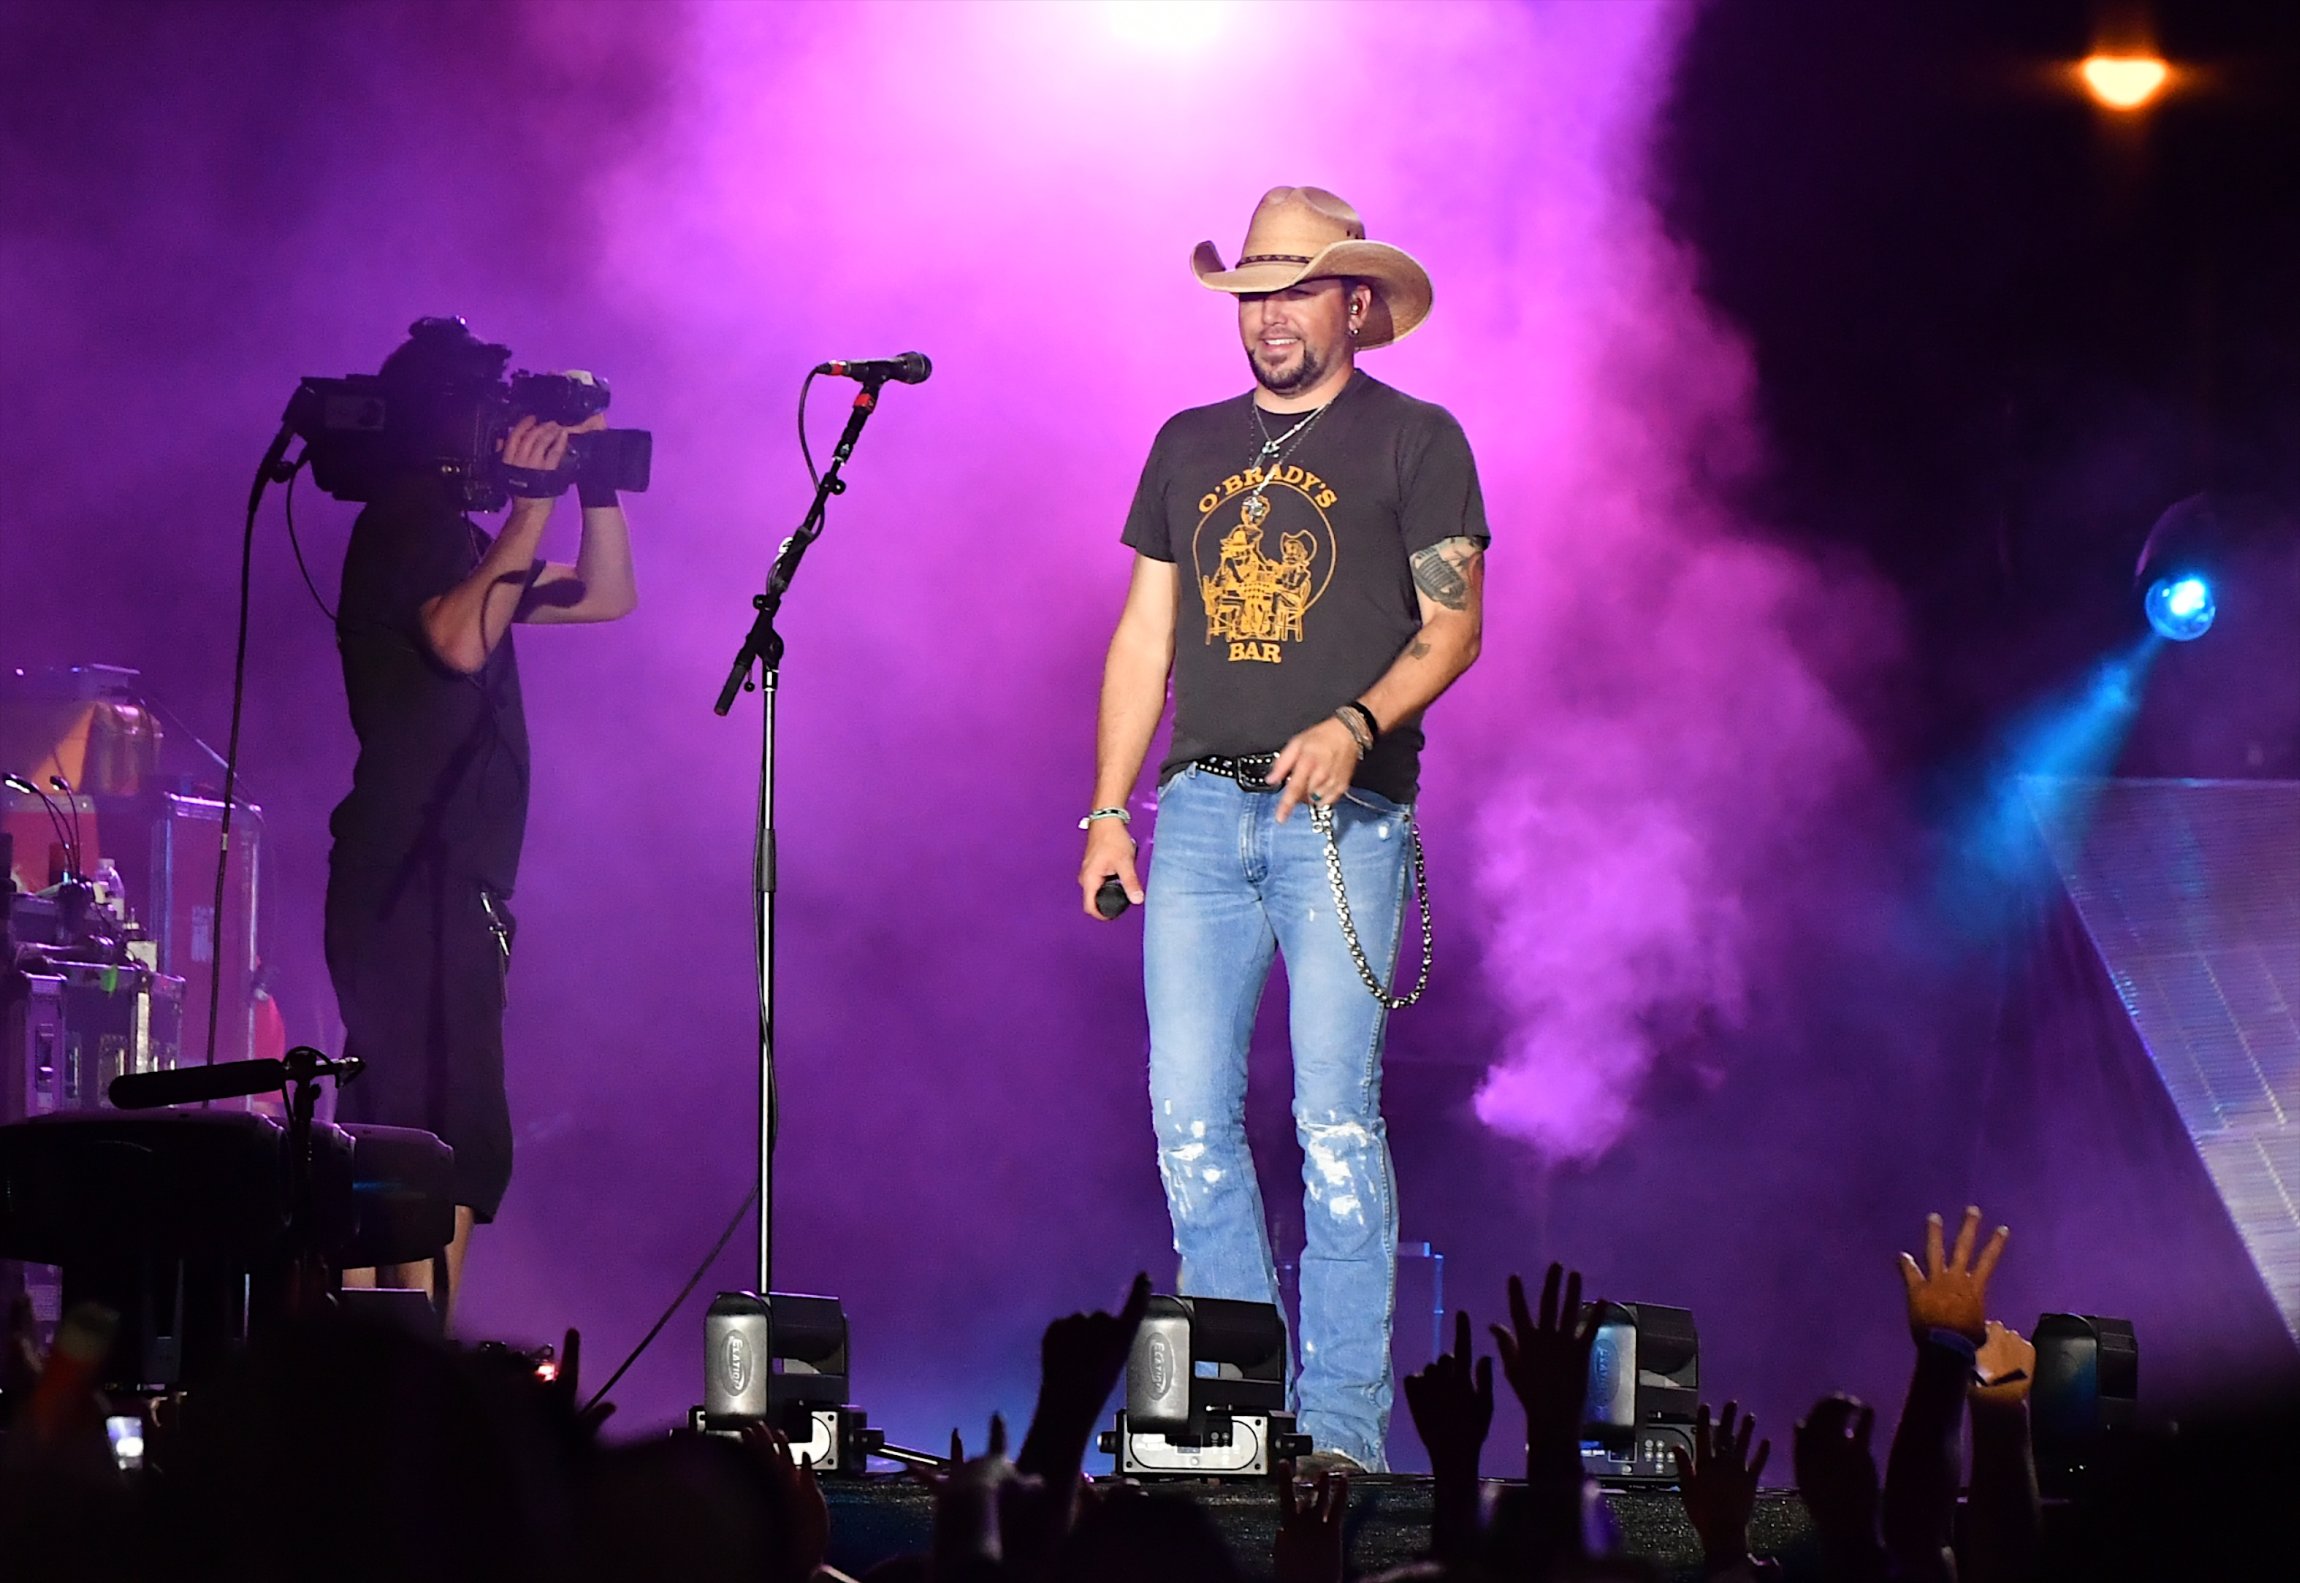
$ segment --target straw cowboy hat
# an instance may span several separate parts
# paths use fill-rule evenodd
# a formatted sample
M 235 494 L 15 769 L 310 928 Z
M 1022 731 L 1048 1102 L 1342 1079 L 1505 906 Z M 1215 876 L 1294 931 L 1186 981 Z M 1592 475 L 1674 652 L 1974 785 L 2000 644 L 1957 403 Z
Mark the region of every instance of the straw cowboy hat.
M 1253 216 L 1236 267 L 1225 270 L 1214 243 L 1202 240 L 1194 250 L 1192 264 L 1199 281 L 1210 289 L 1235 294 L 1279 291 L 1309 279 L 1350 276 L 1374 287 L 1372 308 L 1354 343 L 1361 349 L 1383 346 L 1405 337 L 1429 315 L 1433 293 L 1428 274 L 1417 261 L 1397 247 L 1365 240 L 1365 228 L 1356 211 L 1344 199 L 1316 187 L 1276 187 L 1263 196 Z

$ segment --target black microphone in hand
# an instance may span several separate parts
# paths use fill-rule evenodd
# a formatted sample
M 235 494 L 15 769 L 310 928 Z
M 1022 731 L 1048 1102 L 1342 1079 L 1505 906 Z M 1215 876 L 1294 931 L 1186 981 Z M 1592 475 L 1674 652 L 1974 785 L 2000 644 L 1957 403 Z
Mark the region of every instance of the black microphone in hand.
M 1105 879 L 1097 890 L 1094 899 L 1095 911 L 1105 920 L 1115 919 L 1131 905 L 1131 900 L 1122 881 L 1114 875 Z
M 911 384 L 923 383 L 930 376 L 932 369 L 931 361 L 922 353 L 911 351 L 891 359 L 827 361 L 817 365 L 813 373 L 851 378 L 868 383 L 876 383 L 888 380 Z

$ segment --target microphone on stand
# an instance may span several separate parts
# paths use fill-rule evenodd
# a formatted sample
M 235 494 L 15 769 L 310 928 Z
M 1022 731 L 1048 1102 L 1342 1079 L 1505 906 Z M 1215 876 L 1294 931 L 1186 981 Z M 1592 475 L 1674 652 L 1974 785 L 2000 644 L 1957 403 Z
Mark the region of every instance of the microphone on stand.
M 60 775 L 50 775 L 49 785 L 64 795 L 64 805 L 70 816 L 71 840 L 73 855 L 73 865 L 76 871 L 84 861 L 85 848 L 82 834 L 78 799 L 70 783 Z
M 277 1058 L 270 1058 L 127 1074 L 114 1078 L 106 1094 L 115 1109 L 135 1110 L 212 1101 L 281 1089 L 285 1082 L 285 1064 Z
M 865 382 L 881 382 L 891 380 L 911 384 L 921 384 L 931 375 L 932 363 L 924 354 L 913 351 L 888 359 L 842 361 L 834 360 L 818 364 L 813 371 L 816 375 L 831 375 L 851 378 Z
M 67 879 L 78 880 L 80 863 L 77 840 L 72 828 L 68 826 L 54 799 L 28 778 L 18 774 L 11 773 L 0 777 L 0 783 L 10 790 L 36 797 L 42 802 L 64 853 Z
M 291 1078 L 302 1080 L 332 1074 L 340 1085 L 355 1078 L 365 1063 L 353 1056 L 327 1060 L 307 1047 L 298 1047 L 287 1060 L 268 1058 L 124 1074 L 112 1080 L 106 1095 L 115 1109 L 138 1110 L 231 1098 L 283 1089 Z

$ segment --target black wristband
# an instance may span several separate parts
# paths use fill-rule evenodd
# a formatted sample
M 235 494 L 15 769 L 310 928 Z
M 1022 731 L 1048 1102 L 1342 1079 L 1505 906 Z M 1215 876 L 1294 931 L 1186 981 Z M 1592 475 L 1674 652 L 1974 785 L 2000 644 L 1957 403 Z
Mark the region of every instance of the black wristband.
M 596 484 L 587 479 L 579 477 L 577 487 L 581 506 L 586 509 L 609 509 L 619 506 L 619 496 L 617 490 L 610 485 Z
M 1369 708 L 1361 702 L 1354 700 L 1343 703 L 1341 708 L 1354 712 L 1364 724 L 1370 741 L 1378 741 L 1381 732 L 1378 724 Z
M 500 469 L 507 491 L 514 497 L 525 499 L 554 499 L 565 492 L 575 478 L 573 469 L 564 467 L 553 470 L 524 468 L 506 464 Z

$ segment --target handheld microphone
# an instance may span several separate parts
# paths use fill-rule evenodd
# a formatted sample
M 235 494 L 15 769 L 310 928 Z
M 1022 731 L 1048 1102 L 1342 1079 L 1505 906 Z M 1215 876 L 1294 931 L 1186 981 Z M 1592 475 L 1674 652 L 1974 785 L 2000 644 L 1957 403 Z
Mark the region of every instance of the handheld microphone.
M 1114 875 L 1105 880 L 1097 890 L 1094 899 L 1095 910 L 1105 920 L 1115 919 L 1132 904 L 1121 880 Z
M 922 353 L 911 351 L 890 359 L 844 361 L 834 360 L 818 364 L 813 372 L 819 375 L 841 376 L 874 383 L 890 380 L 911 384 L 922 383 L 931 375 L 931 361 Z

